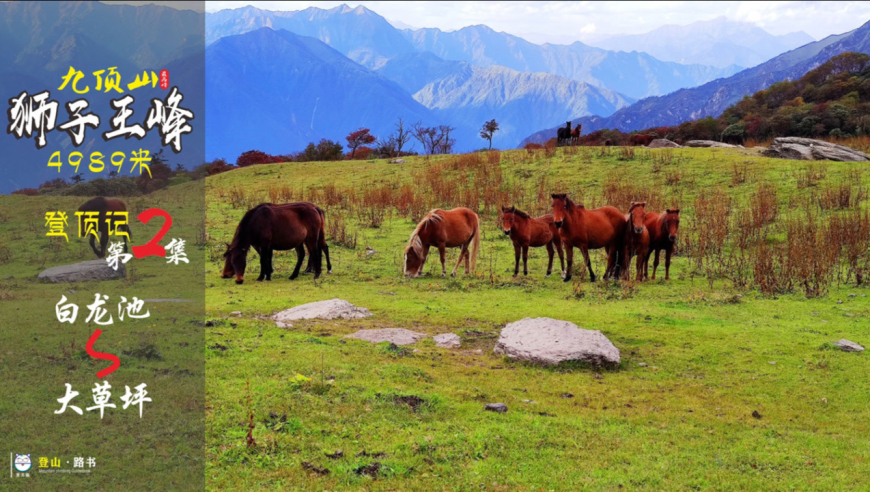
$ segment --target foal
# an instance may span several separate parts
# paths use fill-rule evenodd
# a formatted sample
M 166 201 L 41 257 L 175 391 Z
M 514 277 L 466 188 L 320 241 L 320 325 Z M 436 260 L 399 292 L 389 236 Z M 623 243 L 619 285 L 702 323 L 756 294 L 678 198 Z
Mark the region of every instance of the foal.
M 623 250 L 624 266 L 623 279 L 628 280 L 630 276 L 629 268 L 633 254 L 637 256 L 636 265 L 637 266 L 636 281 L 640 281 L 644 280 L 647 264 L 648 254 L 650 243 L 650 235 L 648 230 L 644 224 L 644 219 L 646 215 L 645 208 L 646 202 L 632 202 L 628 211 Z
M 518 276 L 519 270 L 520 253 L 522 252 L 524 275 L 528 275 L 527 260 L 529 247 L 537 247 L 546 246 L 549 260 L 546 277 L 551 276 L 554 257 L 554 249 L 558 250 L 561 266 L 561 270 L 564 275 L 565 266 L 561 239 L 555 225 L 552 213 L 534 219 L 524 212 L 512 207 L 502 206 L 502 222 L 504 233 L 512 239 L 515 252 L 515 268 L 514 277 Z
M 647 213 L 644 223 L 650 234 L 650 248 L 647 254 L 647 265 L 648 259 L 655 251 L 652 280 L 655 280 L 655 274 L 659 261 L 660 251 L 665 249 L 665 267 L 666 275 L 665 280 L 669 280 L 669 269 L 673 252 L 676 245 L 678 231 L 680 219 L 679 215 L 680 209 L 667 209 L 664 213 L 660 214 L 653 212 Z M 648 273 L 648 266 L 645 274 L 646 277 Z

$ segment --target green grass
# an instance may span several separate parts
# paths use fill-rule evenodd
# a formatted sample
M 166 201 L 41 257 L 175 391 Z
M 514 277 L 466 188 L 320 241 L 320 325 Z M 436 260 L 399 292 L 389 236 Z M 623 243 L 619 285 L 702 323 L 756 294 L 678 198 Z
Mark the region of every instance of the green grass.
M 424 278 L 409 280 L 401 276 L 401 253 L 414 224 L 395 215 L 378 229 L 366 228 L 345 211 L 333 206 L 326 220 L 342 214 L 359 239 L 354 251 L 331 243 L 334 273 L 315 283 L 309 275 L 288 281 L 296 254 L 278 253 L 272 282 L 257 283 L 258 262 L 251 257 L 244 285 L 220 279 L 221 255 L 246 207 L 233 208 L 224 197 L 229 189 L 241 187 L 252 203 L 269 200 L 268 187 L 286 185 L 300 190 L 329 185 L 363 187 L 412 181 L 411 170 L 428 165 L 424 158 L 411 158 L 402 166 L 383 161 L 263 165 L 226 173 L 207 179 L 207 315 L 214 320 L 206 335 L 207 376 L 206 486 L 219 490 L 863 490 L 870 451 L 865 438 L 870 428 L 868 357 L 829 349 L 829 343 L 844 337 L 865 345 L 870 307 L 866 289 L 833 285 L 827 297 L 808 299 L 798 292 L 769 298 L 720 278 L 708 283 L 683 256 L 675 258 L 669 283 L 659 280 L 638 285 L 588 281 L 579 274 L 567 285 L 557 275 L 544 279 L 546 252 L 533 250 L 527 278 L 512 279 L 513 251 L 510 240 L 498 232 L 493 215 L 481 217 L 485 232 L 476 276 L 441 279 L 438 261 L 428 261 Z M 608 173 L 617 171 L 630 181 L 659 186 L 668 199 L 679 199 L 687 219 L 695 196 L 720 187 L 742 205 L 760 182 L 776 184 L 782 214 L 801 193 L 795 179 L 806 163 L 767 159 L 739 150 L 682 149 L 656 174 L 652 169 L 651 152 L 641 151 L 635 160 L 619 161 L 617 149 L 604 157 L 595 150 L 520 163 L 521 152 L 503 154 L 502 169 L 506 182 L 531 184 L 542 176 L 590 204 L 601 203 L 601 187 Z M 599 372 L 577 367 L 544 368 L 511 361 L 491 353 L 500 328 L 507 322 L 538 315 L 568 320 L 584 328 L 601 330 L 621 351 L 622 363 L 617 370 Z M 301 322 L 288 329 L 277 328 L 265 316 L 299 304 L 338 297 L 370 309 L 375 315 L 365 320 Z M 464 337 L 461 349 L 439 349 L 428 340 L 399 352 L 342 337 L 361 328 L 402 327 L 433 334 L 453 331 Z M 827 171 L 821 185 L 843 179 L 860 163 L 815 163 Z M 730 184 L 733 164 L 750 168 L 750 179 L 739 185 Z M 254 413 L 256 449 L 245 448 L 249 411 Z M 355 470 L 376 461 L 383 465 L 375 480 Z M 505 415 L 482 411 L 487 402 L 505 402 L 510 410 Z M 416 395 L 426 402 L 414 411 L 394 397 Z M 303 461 L 331 471 L 323 476 L 302 467 Z M 675 187 L 661 182 L 669 172 L 682 176 Z M 591 261 L 598 274 L 603 270 L 603 256 L 597 252 Z M 342 459 L 326 457 L 342 449 Z M 297 373 L 312 380 L 300 384 Z M 367 256 L 366 245 L 378 252 Z
M 146 197 L 124 198 L 131 213 L 132 245 L 142 244 L 159 230 L 160 220 L 142 226 L 134 215 L 148 207 L 161 207 L 171 214 L 175 223 L 161 244 L 175 237 L 187 240 L 188 265 L 168 265 L 160 258 L 131 259 L 127 279 L 67 284 L 40 283 L 35 276 L 46 268 L 96 258 L 85 240 L 74 237 L 77 232 L 73 212 L 86 200 L 80 197 L 48 197 L 0 196 L 0 378 L 3 382 L 3 395 L 0 399 L 0 429 L 5 452 L 31 453 L 34 464 L 30 479 L 4 478 L 2 490 L 200 490 L 204 483 L 204 441 L 205 369 L 203 359 L 204 329 L 204 288 L 203 283 L 204 247 L 196 245 L 203 215 L 202 182 L 182 185 Z M 59 458 L 67 471 L 77 456 L 96 458 L 96 467 L 88 475 L 38 474 L 38 457 Z M 150 318 L 119 321 L 116 307 L 121 295 L 146 299 L 186 299 L 186 303 L 146 303 Z M 84 346 L 96 327 L 104 330 L 94 349 L 120 356 L 121 368 L 100 381 L 94 374 L 110 363 L 89 358 Z M 47 211 L 67 211 L 71 218 L 70 241 L 45 237 L 44 216 Z M 114 318 L 114 325 L 101 327 L 84 321 L 96 293 L 110 295 L 107 307 Z M 145 404 L 142 419 L 133 408 L 121 409 L 125 385 L 132 387 L 144 382 L 153 401 Z M 114 409 L 107 409 L 104 418 L 84 408 L 93 405 L 91 390 L 97 382 L 110 381 Z M 80 306 L 76 324 L 58 323 L 53 307 L 63 295 Z M 80 393 L 73 402 L 85 412 L 81 417 L 69 409 L 63 415 L 54 414 L 65 391 L 64 382 Z

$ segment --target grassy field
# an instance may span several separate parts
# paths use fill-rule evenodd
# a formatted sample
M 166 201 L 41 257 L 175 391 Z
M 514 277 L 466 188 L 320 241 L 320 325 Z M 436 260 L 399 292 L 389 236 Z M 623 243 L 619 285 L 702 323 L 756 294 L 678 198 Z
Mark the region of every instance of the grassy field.
M 77 238 L 74 212 L 86 199 L 80 197 L 0 196 L 0 348 L 0 378 L 4 387 L 0 403 L 0 432 L 3 436 L 4 452 L 30 453 L 34 463 L 30 478 L 3 478 L 2 490 L 195 490 L 203 488 L 205 371 L 202 353 L 204 342 L 204 289 L 202 275 L 205 249 L 202 242 L 203 190 L 201 182 L 184 185 L 143 197 L 124 198 L 130 212 L 133 245 L 142 244 L 159 230 L 160 219 L 143 226 L 134 217 L 146 208 L 161 207 L 171 214 L 175 223 L 160 245 L 174 237 L 186 240 L 189 264 L 167 265 L 162 258 L 131 259 L 126 265 L 128 272 L 126 279 L 58 284 L 38 282 L 37 275 L 47 268 L 96 258 L 85 240 Z M 95 457 L 96 463 L 90 474 L 39 473 L 38 457 L 60 458 L 62 469 L 71 470 L 74 457 Z M 117 305 L 121 295 L 149 300 L 182 299 L 189 302 L 145 302 L 150 318 L 118 320 Z M 84 346 L 96 327 L 104 330 L 94 349 L 120 356 L 121 367 L 101 380 L 94 374 L 110 364 L 90 358 Z M 67 211 L 70 217 L 69 240 L 45 237 L 44 215 L 47 211 Z M 134 387 L 145 382 L 152 402 L 145 403 L 141 420 L 135 408 L 121 409 L 124 386 Z M 106 307 L 115 320 L 111 327 L 84 322 L 96 293 L 110 295 Z M 93 405 L 92 388 L 101 381 L 109 381 L 115 409 L 108 408 L 102 420 L 97 412 L 83 410 Z M 58 323 L 54 307 L 63 295 L 80 307 L 75 324 Z M 69 409 L 61 415 L 54 414 L 65 391 L 64 382 L 80 393 L 71 403 L 83 409 L 81 417 Z
M 687 252 L 698 248 L 694 205 L 711 195 L 727 196 L 737 217 L 763 186 L 774 187 L 780 221 L 797 216 L 811 195 L 848 180 L 857 193 L 870 182 L 870 174 L 861 163 L 807 163 L 762 158 L 750 150 L 688 149 L 657 151 L 589 148 L 552 154 L 506 151 L 487 167 L 467 168 L 454 157 L 412 158 L 399 165 L 384 161 L 274 164 L 251 167 L 207 178 L 207 367 L 206 482 L 213 490 L 866 490 L 870 423 L 868 357 L 831 349 L 830 342 L 845 338 L 866 345 L 870 303 L 867 292 L 839 268 L 821 296 L 808 298 L 800 286 L 769 295 L 710 264 L 680 254 L 673 262 L 670 282 L 589 282 L 581 271 L 566 285 L 557 275 L 544 279 L 546 252 L 532 251 L 528 277 L 512 278 L 514 248 L 496 224 L 497 200 L 509 201 L 535 213 L 546 209 L 550 192 L 567 192 L 590 207 L 628 199 L 627 187 L 649 194 L 653 210 L 681 205 Z M 272 282 L 254 283 L 259 263 L 251 258 L 244 285 L 220 279 L 222 253 L 244 211 L 259 202 L 309 199 L 328 207 L 334 273 L 314 282 L 310 275 L 288 281 L 296 254 L 278 253 Z M 545 368 L 514 362 L 491 353 L 501 327 L 510 321 L 541 316 L 569 320 L 584 328 L 600 330 L 621 350 L 622 364 L 616 370 L 598 371 L 572 366 Z M 448 207 L 479 202 L 484 235 L 476 274 L 441 279 L 437 260 L 426 263 L 427 276 L 409 281 L 401 275 L 402 251 L 422 206 Z M 283 330 L 265 317 L 298 304 L 340 297 L 375 313 L 366 320 L 302 322 Z M 440 349 L 428 340 L 402 350 L 342 338 L 360 328 L 401 327 L 433 334 L 454 332 L 463 337 L 462 349 Z M 376 190 L 397 194 L 411 187 L 426 191 L 429 182 L 446 185 L 438 194 L 456 193 L 452 202 L 410 200 L 409 212 L 379 207 Z M 773 224 L 766 242 L 786 242 L 785 226 Z M 507 414 L 483 412 L 484 404 L 506 402 Z M 601 274 L 604 256 L 596 251 L 592 266 Z M 847 208 L 867 211 L 866 196 Z M 246 445 L 251 420 L 256 446 Z

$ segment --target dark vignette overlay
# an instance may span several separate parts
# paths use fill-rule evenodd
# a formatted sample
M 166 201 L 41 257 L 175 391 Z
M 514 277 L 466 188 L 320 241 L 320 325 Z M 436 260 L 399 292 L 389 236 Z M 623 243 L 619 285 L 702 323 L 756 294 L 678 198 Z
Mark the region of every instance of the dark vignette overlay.
M 0 490 L 204 490 L 205 397 L 204 332 L 205 207 L 202 165 L 205 153 L 204 62 L 204 2 L 181 2 L 173 6 L 84 2 L 2 2 L 0 8 L 0 99 L 5 107 L 0 142 L 0 432 Z

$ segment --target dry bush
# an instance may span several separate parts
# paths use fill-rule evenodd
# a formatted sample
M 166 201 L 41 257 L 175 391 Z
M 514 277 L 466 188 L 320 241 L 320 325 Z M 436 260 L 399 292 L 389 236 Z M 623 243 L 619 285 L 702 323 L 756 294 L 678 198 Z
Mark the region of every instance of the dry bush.
M 864 211 L 852 210 L 839 215 L 831 216 L 829 224 L 829 238 L 831 246 L 835 245 L 839 251 L 845 271 L 840 275 L 842 282 L 848 282 L 854 278 L 856 285 L 862 285 L 870 269 L 870 211 Z
M 792 283 L 790 277 L 786 274 L 785 269 L 786 261 L 784 249 L 781 247 L 771 247 L 763 240 L 758 243 L 754 257 L 754 282 L 762 294 L 770 296 L 792 291 Z
M 629 180 L 625 175 L 618 172 L 612 172 L 604 179 L 602 196 L 604 203 L 617 208 L 622 211 L 627 211 L 632 201 L 645 201 L 647 210 L 659 210 L 664 204 L 663 196 L 660 189 L 654 186 L 648 186 L 638 185 Z
M 268 190 L 269 195 L 271 203 L 289 203 L 294 201 L 294 192 L 289 186 L 283 185 L 281 186 L 270 186 Z
M 731 186 L 738 186 L 744 183 L 749 179 L 751 171 L 750 168 L 750 162 L 745 161 L 741 163 L 733 163 L 731 173 Z
M 787 241 L 786 264 L 786 275 L 794 278 L 795 283 L 803 288 L 807 297 L 819 297 L 826 293 L 834 269 L 839 257 L 839 248 L 832 245 L 830 239 L 829 229 L 823 226 L 821 220 L 816 216 L 809 213 L 804 216 L 786 221 Z
M 725 246 L 730 232 L 731 198 L 721 190 L 716 190 L 710 193 L 702 193 L 694 200 L 694 214 L 689 215 L 689 229 L 692 235 L 690 254 L 698 267 L 706 270 L 708 277 L 713 277 L 721 272 L 725 262 Z
M 344 217 L 337 215 L 330 218 L 327 222 L 327 234 L 331 241 L 334 243 L 349 249 L 355 249 L 357 245 L 357 234 L 355 230 L 352 235 L 348 233 Z
M 819 207 L 823 210 L 839 210 L 853 208 L 857 208 L 860 204 L 867 196 L 867 189 L 858 184 L 854 185 L 848 181 L 843 181 L 823 188 L 818 198 Z
M 778 213 L 778 197 L 776 187 L 769 183 L 765 183 L 758 186 L 755 193 L 750 197 L 750 207 L 752 218 L 752 227 L 759 228 L 772 223 L 776 220 Z
M 802 189 L 814 186 L 826 176 L 826 169 L 818 164 L 809 164 L 801 170 L 794 171 L 798 189 Z

